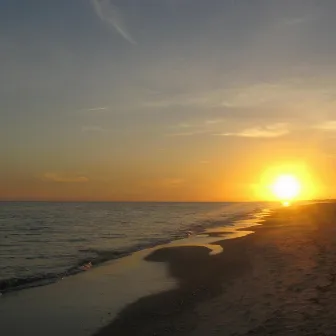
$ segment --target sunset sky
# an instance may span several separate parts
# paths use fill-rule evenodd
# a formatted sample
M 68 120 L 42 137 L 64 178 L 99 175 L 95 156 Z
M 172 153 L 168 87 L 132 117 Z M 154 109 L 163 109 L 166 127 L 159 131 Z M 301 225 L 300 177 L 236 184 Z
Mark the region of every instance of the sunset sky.
M 303 177 L 305 185 L 314 185 L 314 189 L 307 197 L 336 197 L 336 19 L 336 0 L 70 0 L 36 1 L 0 0 L 0 200 L 76 200 L 209 201 L 257 200 L 263 198 L 258 190 L 267 171 L 289 167 Z

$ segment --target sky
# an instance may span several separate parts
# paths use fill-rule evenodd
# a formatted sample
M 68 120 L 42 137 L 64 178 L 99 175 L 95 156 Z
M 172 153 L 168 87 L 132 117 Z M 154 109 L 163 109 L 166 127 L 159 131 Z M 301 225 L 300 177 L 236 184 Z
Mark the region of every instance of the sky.
M 0 200 L 129 201 L 236 201 L 261 199 L 260 187 L 269 171 L 293 170 L 303 179 L 306 186 L 313 186 L 304 196 L 324 198 L 336 197 L 336 76 L 336 22 L 334 18 L 336 4 L 334 0 L 65 0 L 36 1 L 0 0 Z

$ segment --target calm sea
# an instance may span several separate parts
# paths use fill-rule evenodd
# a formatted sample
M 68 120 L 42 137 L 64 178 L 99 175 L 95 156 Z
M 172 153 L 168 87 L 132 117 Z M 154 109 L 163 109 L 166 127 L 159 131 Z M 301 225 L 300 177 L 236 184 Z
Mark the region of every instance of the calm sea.
M 268 206 L 264 203 L 60 203 L 26 202 L 2 202 L 0 206 L 0 292 L 41 285 L 56 281 L 61 278 L 98 265 L 105 261 L 121 257 L 142 249 L 180 239 L 209 227 L 228 225 L 233 225 L 234 221 L 246 217 Z

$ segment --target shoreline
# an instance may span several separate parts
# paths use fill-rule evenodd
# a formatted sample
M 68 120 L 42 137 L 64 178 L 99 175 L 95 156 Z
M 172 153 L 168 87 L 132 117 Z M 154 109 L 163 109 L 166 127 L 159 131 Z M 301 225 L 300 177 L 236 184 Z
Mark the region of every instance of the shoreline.
M 178 249 L 192 251 L 191 255 L 199 256 L 203 255 L 205 260 L 211 256 L 223 254 L 220 246 L 216 242 L 250 233 L 249 227 L 261 220 L 265 213 L 261 211 L 244 216 L 244 220 L 235 221 L 232 226 L 224 227 L 218 226 L 219 233 L 215 234 L 212 227 L 200 234 L 149 249 L 142 250 L 126 257 L 109 261 L 87 272 L 83 272 L 66 278 L 50 285 L 32 288 L 26 290 L 10 292 L 0 297 L 0 322 L 5 335 L 23 334 L 35 336 L 45 334 L 52 336 L 66 335 L 79 336 L 90 336 L 108 324 L 123 310 L 142 299 L 156 294 L 165 293 L 178 288 L 178 281 L 173 277 L 167 275 L 166 263 L 146 260 L 147 256 L 153 252 L 162 248 L 167 248 L 171 251 Z M 238 232 L 239 227 L 245 232 Z M 18 319 L 21 323 L 17 324 Z
M 119 335 L 190 335 L 194 336 L 215 335 L 336 335 L 336 314 L 333 309 L 336 301 L 336 269 L 336 228 L 332 225 L 336 219 L 336 203 L 316 203 L 277 210 L 260 226 L 250 227 L 256 233 L 238 239 L 220 240 L 214 243 L 223 246 L 224 253 L 210 256 L 200 247 L 161 248 L 155 251 L 146 258 L 150 262 L 166 263 L 170 273 L 178 282 L 178 288 L 144 297 L 129 305 L 119 313 L 118 317 L 93 335 L 96 336 Z
M 228 217 L 224 216 L 216 219 L 217 215 L 211 218 L 210 222 L 203 224 L 195 223 L 183 231 L 177 231 L 172 237 L 156 239 L 158 241 L 153 241 L 130 247 L 123 249 L 96 251 L 92 250 L 96 255 L 92 257 L 84 257 L 77 262 L 70 266 L 65 270 L 61 272 L 44 274 L 39 273 L 30 275 L 26 277 L 19 277 L 5 278 L 0 281 L 0 295 L 6 295 L 9 293 L 40 287 L 52 285 L 66 278 L 78 275 L 90 269 L 91 271 L 103 265 L 112 261 L 121 259 L 143 251 L 158 248 L 164 245 L 171 244 L 178 245 L 187 239 L 189 243 L 192 237 L 196 237 L 200 238 L 204 233 L 208 234 L 213 228 L 226 226 L 234 229 L 223 230 L 223 234 L 229 235 L 232 231 L 236 231 L 236 224 L 244 221 L 251 222 L 251 216 L 256 221 L 255 215 L 261 213 L 261 204 L 252 204 L 252 208 L 248 211 L 240 213 L 229 213 Z M 194 238 L 192 245 L 205 245 L 205 239 L 200 239 L 199 244 Z M 224 207 L 224 215 L 226 209 Z M 91 251 L 89 247 L 87 251 Z M 251 227 L 251 224 L 246 225 Z M 84 253 L 87 250 L 83 249 Z
M 197 320 L 191 321 L 194 307 L 199 303 L 219 296 L 223 290 L 222 286 L 223 282 L 228 282 L 251 270 L 250 265 L 246 263 L 247 255 L 247 248 L 252 234 L 224 240 L 220 232 L 216 233 L 212 232 L 212 236 L 217 238 L 212 244 L 221 246 L 224 252 L 210 256 L 208 247 L 196 246 L 181 246 L 163 247 L 155 250 L 145 258 L 145 261 L 165 264 L 171 277 L 177 281 L 178 287 L 167 291 L 144 297 L 124 308 L 110 324 L 92 335 L 96 336 L 121 335 L 183 335 L 197 324 Z M 260 223 L 247 228 L 252 232 L 260 227 Z M 247 231 L 242 228 L 236 231 Z

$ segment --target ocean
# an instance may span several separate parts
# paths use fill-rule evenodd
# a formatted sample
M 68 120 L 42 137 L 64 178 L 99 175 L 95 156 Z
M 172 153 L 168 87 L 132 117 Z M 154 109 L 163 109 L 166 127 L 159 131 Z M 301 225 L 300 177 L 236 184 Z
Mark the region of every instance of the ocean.
M 248 218 L 257 212 L 271 206 L 266 203 L 60 203 L 38 202 L 0 202 L 0 293 L 49 284 L 65 277 L 94 268 L 107 261 L 123 257 L 137 251 L 196 235 L 209 228 L 220 226 L 234 226 L 236 221 Z

